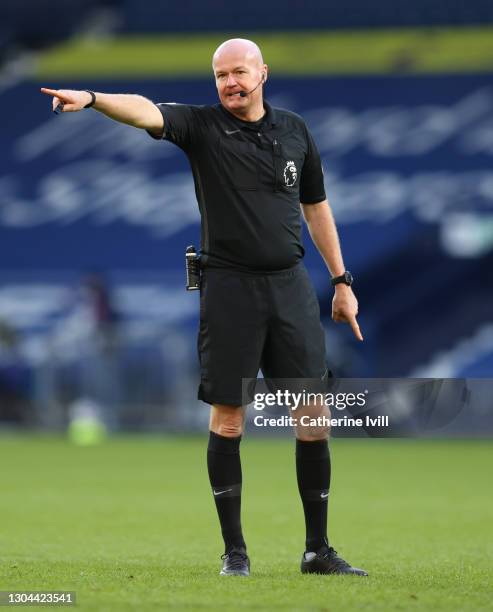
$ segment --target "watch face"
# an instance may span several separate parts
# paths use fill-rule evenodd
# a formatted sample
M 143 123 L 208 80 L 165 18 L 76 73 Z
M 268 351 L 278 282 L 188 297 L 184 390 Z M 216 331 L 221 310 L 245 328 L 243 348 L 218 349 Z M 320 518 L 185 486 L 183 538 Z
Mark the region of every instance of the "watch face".
M 353 278 L 352 274 L 348 271 L 346 271 L 344 275 L 345 277 L 345 283 L 349 286 L 351 286 L 353 282 Z

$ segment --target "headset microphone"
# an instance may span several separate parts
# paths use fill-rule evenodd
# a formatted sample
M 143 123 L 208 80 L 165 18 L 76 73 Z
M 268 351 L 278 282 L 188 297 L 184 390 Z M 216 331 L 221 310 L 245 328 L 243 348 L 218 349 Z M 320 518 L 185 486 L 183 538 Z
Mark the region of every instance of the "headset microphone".
M 243 98 L 252 93 L 264 82 L 265 78 L 265 74 L 266 73 L 262 74 L 262 77 L 258 84 L 251 90 L 247 92 L 243 90 L 239 92 L 239 96 Z

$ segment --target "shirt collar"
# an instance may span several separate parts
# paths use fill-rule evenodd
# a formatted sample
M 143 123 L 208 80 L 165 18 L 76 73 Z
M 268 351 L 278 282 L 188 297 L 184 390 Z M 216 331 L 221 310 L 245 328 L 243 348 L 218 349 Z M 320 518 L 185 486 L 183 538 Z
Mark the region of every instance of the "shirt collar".
M 266 112 L 261 121 L 260 125 L 264 125 L 269 127 L 275 127 L 276 123 L 276 113 L 274 108 L 264 99 L 263 105 Z M 257 122 L 252 122 L 244 121 L 240 119 L 231 113 L 221 104 L 218 104 L 219 108 L 226 116 L 234 121 L 239 125 L 247 129 L 251 127 L 251 129 L 258 129 L 258 125 Z M 252 124 L 250 127 L 248 124 Z
M 275 127 L 276 123 L 276 114 L 275 110 L 268 102 L 264 100 L 264 109 L 266 110 L 266 114 L 264 117 L 264 121 L 270 125 L 271 127 Z

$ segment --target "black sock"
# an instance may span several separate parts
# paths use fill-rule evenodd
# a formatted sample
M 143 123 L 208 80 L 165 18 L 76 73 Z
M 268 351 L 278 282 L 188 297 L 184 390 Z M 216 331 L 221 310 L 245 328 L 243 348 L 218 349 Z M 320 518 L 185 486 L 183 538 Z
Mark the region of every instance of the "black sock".
M 327 520 L 328 498 L 331 474 L 329 449 L 327 440 L 323 440 L 306 442 L 296 439 L 296 466 L 298 486 L 304 509 L 306 530 L 306 551 L 315 551 L 328 544 L 327 535 Z
M 207 456 L 208 471 L 225 545 L 225 552 L 229 551 L 233 546 L 246 548 L 241 529 L 241 498 L 242 476 L 239 450 L 241 437 L 229 438 L 210 432 Z

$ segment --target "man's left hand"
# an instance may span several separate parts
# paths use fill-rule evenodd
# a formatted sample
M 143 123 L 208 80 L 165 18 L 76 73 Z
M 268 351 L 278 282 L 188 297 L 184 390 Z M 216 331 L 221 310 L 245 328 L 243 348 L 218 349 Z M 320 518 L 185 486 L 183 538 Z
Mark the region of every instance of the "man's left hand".
M 356 319 L 356 315 L 358 314 L 358 302 L 350 286 L 342 284 L 337 284 L 335 290 L 335 294 L 332 303 L 332 319 L 336 322 L 344 322 L 349 323 L 357 339 L 363 342 L 363 337 Z

